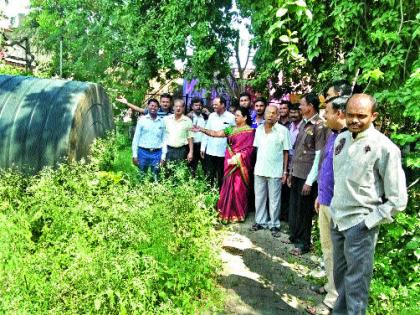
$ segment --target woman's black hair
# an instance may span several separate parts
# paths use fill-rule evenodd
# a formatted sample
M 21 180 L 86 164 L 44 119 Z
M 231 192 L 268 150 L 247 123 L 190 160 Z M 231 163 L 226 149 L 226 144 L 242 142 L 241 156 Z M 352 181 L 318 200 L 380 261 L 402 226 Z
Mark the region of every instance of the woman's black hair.
M 250 113 L 250 110 L 247 108 L 246 108 L 239 106 L 236 110 L 236 111 L 240 111 L 242 116 L 245 117 L 246 117 L 246 124 L 250 126 L 252 125 L 252 121 Z

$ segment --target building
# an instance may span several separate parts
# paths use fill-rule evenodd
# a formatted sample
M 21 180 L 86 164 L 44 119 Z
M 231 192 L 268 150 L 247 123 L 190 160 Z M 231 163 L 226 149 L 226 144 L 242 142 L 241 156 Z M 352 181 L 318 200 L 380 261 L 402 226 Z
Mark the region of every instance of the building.
M 2 47 L 0 47 L 0 59 L 6 63 L 18 66 L 30 68 L 33 62 L 34 57 L 29 50 L 29 42 L 27 39 L 11 40 L 12 36 L 13 30 L 22 25 L 25 16 L 29 13 L 30 7 L 29 0 L 0 0 L 0 32 Z
M 29 12 L 30 5 L 29 0 L 0 0 L 0 11 L 1 15 L 0 20 L 0 29 L 4 30 L 5 29 L 11 29 L 19 27 L 21 25 L 24 18 Z

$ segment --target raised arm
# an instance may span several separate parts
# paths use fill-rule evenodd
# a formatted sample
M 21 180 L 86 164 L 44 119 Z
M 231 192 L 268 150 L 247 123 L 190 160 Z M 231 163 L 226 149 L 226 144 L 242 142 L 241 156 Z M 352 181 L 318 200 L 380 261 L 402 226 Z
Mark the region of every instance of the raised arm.
M 144 109 L 137 106 L 133 104 L 128 102 L 126 98 L 122 96 L 120 96 L 116 98 L 116 102 L 117 101 L 126 105 L 133 110 L 142 114 L 144 114 Z

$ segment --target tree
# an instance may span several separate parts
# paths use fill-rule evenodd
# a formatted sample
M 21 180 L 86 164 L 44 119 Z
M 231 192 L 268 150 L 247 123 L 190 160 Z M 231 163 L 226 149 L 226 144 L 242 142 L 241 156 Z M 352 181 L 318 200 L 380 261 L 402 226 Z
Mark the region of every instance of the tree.
M 26 21 L 25 31 L 31 34 L 34 43 L 48 53 L 52 53 L 53 61 L 53 72 L 57 72 L 59 60 L 59 41 L 63 39 L 63 76 L 85 81 L 92 81 L 102 83 L 112 91 L 121 92 L 140 101 L 147 94 L 150 79 L 168 80 L 182 76 L 189 78 L 193 77 L 198 78 L 202 86 L 210 85 L 216 72 L 225 77 L 230 71 L 228 60 L 230 53 L 228 46 L 233 40 L 233 33 L 229 27 L 231 19 L 231 0 L 169 0 L 153 1 L 131 0 L 89 0 L 85 1 L 71 0 L 31 0 L 34 9 Z M 175 60 L 183 60 L 185 69 L 182 74 L 175 67 Z
M 259 89 L 267 86 L 269 80 L 280 94 L 292 91 L 305 91 L 312 89 L 322 92 L 334 79 L 346 79 L 359 85 L 363 91 L 374 95 L 378 100 L 381 113 L 381 130 L 392 134 L 393 139 L 401 145 L 411 145 L 411 150 L 418 150 L 415 144 L 420 137 L 418 130 L 420 115 L 418 100 L 420 96 L 420 60 L 419 56 L 420 16 L 418 9 L 420 2 L 407 0 L 347 1 L 284 0 L 280 1 L 268 0 L 255 1 L 249 0 L 237 0 L 243 16 L 251 17 L 251 31 L 254 35 L 254 44 L 257 50 L 254 60 L 257 75 L 252 83 Z M 419 159 L 411 159 L 411 164 L 419 167 Z
M 398 215 L 395 223 L 382 230 L 378 242 L 374 277 L 371 288 L 369 312 L 373 314 L 398 313 L 402 310 L 409 312 L 418 309 L 418 292 L 417 281 L 420 272 L 416 269 L 419 257 L 418 242 L 419 236 L 415 224 L 418 220 L 418 172 L 420 165 L 419 143 L 420 97 L 420 62 L 419 53 L 420 17 L 418 0 L 367 0 L 363 1 L 347 0 L 318 1 L 312 0 L 259 0 L 238 0 L 242 16 L 251 17 L 251 31 L 254 35 L 256 76 L 252 82 L 257 89 L 266 88 L 269 81 L 280 95 L 290 91 L 304 92 L 311 89 L 321 93 L 334 79 L 345 79 L 356 84 L 357 90 L 374 95 L 378 101 L 380 115 L 379 127 L 402 147 L 408 182 L 412 186 L 409 190 L 411 199 L 405 213 Z

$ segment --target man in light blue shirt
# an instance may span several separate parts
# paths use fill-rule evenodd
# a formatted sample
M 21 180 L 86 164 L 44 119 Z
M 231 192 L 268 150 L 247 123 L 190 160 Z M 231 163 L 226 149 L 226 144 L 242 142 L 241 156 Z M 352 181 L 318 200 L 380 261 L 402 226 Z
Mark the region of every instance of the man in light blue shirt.
M 151 168 L 153 173 L 157 176 L 162 155 L 162 148 L 164 140 L 164 131 L 165 131 L 163 119 L 157 115 L 157 113 L 159 106 L 159 102 L 155 99 L 148 99 L 148 114 L 140 118 L 137 123 L 132 145 L 132 160 L 135 165 L 139 167 L 140 170 L 144 172 Z

